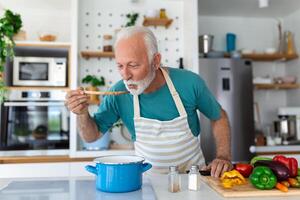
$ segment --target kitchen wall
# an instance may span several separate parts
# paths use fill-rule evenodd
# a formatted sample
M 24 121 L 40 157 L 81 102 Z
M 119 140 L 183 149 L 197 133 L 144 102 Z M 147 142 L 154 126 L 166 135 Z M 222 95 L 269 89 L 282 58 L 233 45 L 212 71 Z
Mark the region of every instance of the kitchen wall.
M 199 16 L 199 35 L 209 33 L 214 35 L 214 50 L 219 50 L 226 51 L 226 33 L 231 32 L 236 34 L 237 36 L 236 46 L 238 50 L 245 49 L 254 50 L 259 53 L 263 53 L 266 48 L 277 48 L 278 44 L 278 31 L 277 26 L 278 20 L 274 18 L 235 17 L 205 16 Z M 254 101 L 258 103 L 260 117 L 262 128 L 272 124 L 270 123 L 277 118 L 277 108 L 289 104 L 287 101 L 287 91 L 283 90 L 255 90 Z M 269 75 L 273 77 L 281 76 L 286 74 L 286 62 L 253 62 L 253 76 L 265 76 Z
M 284 18 L 284 28 L 293 32 L 294 33 L 294 37 L 296 48 L 299 55 L 300 53 L 300 10 L 299 10 Z M 286 71 L 288 75 L 296 75 L 298 78 L 298 82 L 300 82 L 300 60 L 298 59 L 291 61 L 286 63 Z M 289 91 L 289 94 L 287 98 L 287 104 L 290 106 L 300 106 L 300 89 L 296 90 L 293 90 Z
M 3 9 L 11 9 L 12 11 L 20 14 L 22 18 L 23 22 L 23 27 L 22 29 L 26 31 L 27 36 L 27 40 L 32 41 L 37 41 L 40 32 L 52 32 L 57 34 L 57 41 L 64 42 L 71 42 L 71 0 L 1 0 L 0 5 L 0 15 L 3 16 Z
M 202 16 L 199 16 L 199 35 L 203 34 L 210 33 L 214 35 L 214 46 L 213 44 L 215 50 L 226 50 L 226 33 L 230 32 L 237 34 L 237 49 L 244 49 L 242 48 L 250 49 L 258 51 L 262 51 L 269 47 L 277 47 L 277 40 L 278 36 L 276 20 L 271 18 L 267 18 L 233 17 Z

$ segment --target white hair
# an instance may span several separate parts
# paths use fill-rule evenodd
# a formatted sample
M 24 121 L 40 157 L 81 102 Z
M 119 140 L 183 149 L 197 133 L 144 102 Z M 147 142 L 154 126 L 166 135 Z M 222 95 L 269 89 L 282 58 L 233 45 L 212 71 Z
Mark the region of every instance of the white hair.
M 122 39 L 126 39 L 136 34 L 141 33 L 144 35 L 143 40 L 144 38 L 145 45 L 147 49 L 148 59 L 150 65 L 152 61 L 154 56 L 158 51 L 157 39 L 156 38 L 152 31 L 148 28 L 141 26 L 129 26 L 131 27 L 122 28 L 118 33 L 115 41 L 115 45 L 113 46 L 116 46 L 118 42 Z

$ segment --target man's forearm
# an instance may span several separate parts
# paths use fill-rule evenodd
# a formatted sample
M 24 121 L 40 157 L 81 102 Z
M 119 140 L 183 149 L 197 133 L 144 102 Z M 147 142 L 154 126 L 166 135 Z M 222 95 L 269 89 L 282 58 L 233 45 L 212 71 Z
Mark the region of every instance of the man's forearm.
M 102 135 L 99 131 L 95 122 L 90 116 L 87 112 L 86 114 L 78 115 L 77 116 L 79 131 L 79 133 L 82 139 L 87 142 L 92 142 L 96 140 Z
M 222 158 L 230 160 L 231 158 L 231 144 L 230 127 L 228 118 L 226 113 L 222 108 L 221 114 L 221 118 L 218 120 L 212 122 L 212 130 L 214 135 L 216 146 L 216 157 L 218 158 Z

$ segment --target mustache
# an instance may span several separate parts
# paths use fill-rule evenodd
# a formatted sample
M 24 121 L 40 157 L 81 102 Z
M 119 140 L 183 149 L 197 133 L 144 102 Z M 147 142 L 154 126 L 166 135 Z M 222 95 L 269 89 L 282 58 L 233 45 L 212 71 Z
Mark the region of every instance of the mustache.
M 126 80 L 128 81 L 124 80 L 125 84 L 129 85 L 134 84 L 132 85 L 137 85 L 141 82 L 139 81 L 138 81 Z

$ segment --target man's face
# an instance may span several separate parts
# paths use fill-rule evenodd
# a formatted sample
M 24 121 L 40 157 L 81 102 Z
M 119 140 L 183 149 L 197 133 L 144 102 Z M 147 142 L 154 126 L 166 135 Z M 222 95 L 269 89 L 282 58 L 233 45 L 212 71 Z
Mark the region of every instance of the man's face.
M 146 47 L 144 43 L 143 36 L 142 34 L 137 34 L 132 37 L 125 39 L 121 39 L 117 44 L 115 51 L 116 60 L 119 71 L 124 81 L 124 83 L 129 92 L 135 95 L 141 94 L 150 84 L 153 80 L 155 76 L 155 71 L 153 66 L 150 67 L 150 63 L 148 61 L 148 56 Z

